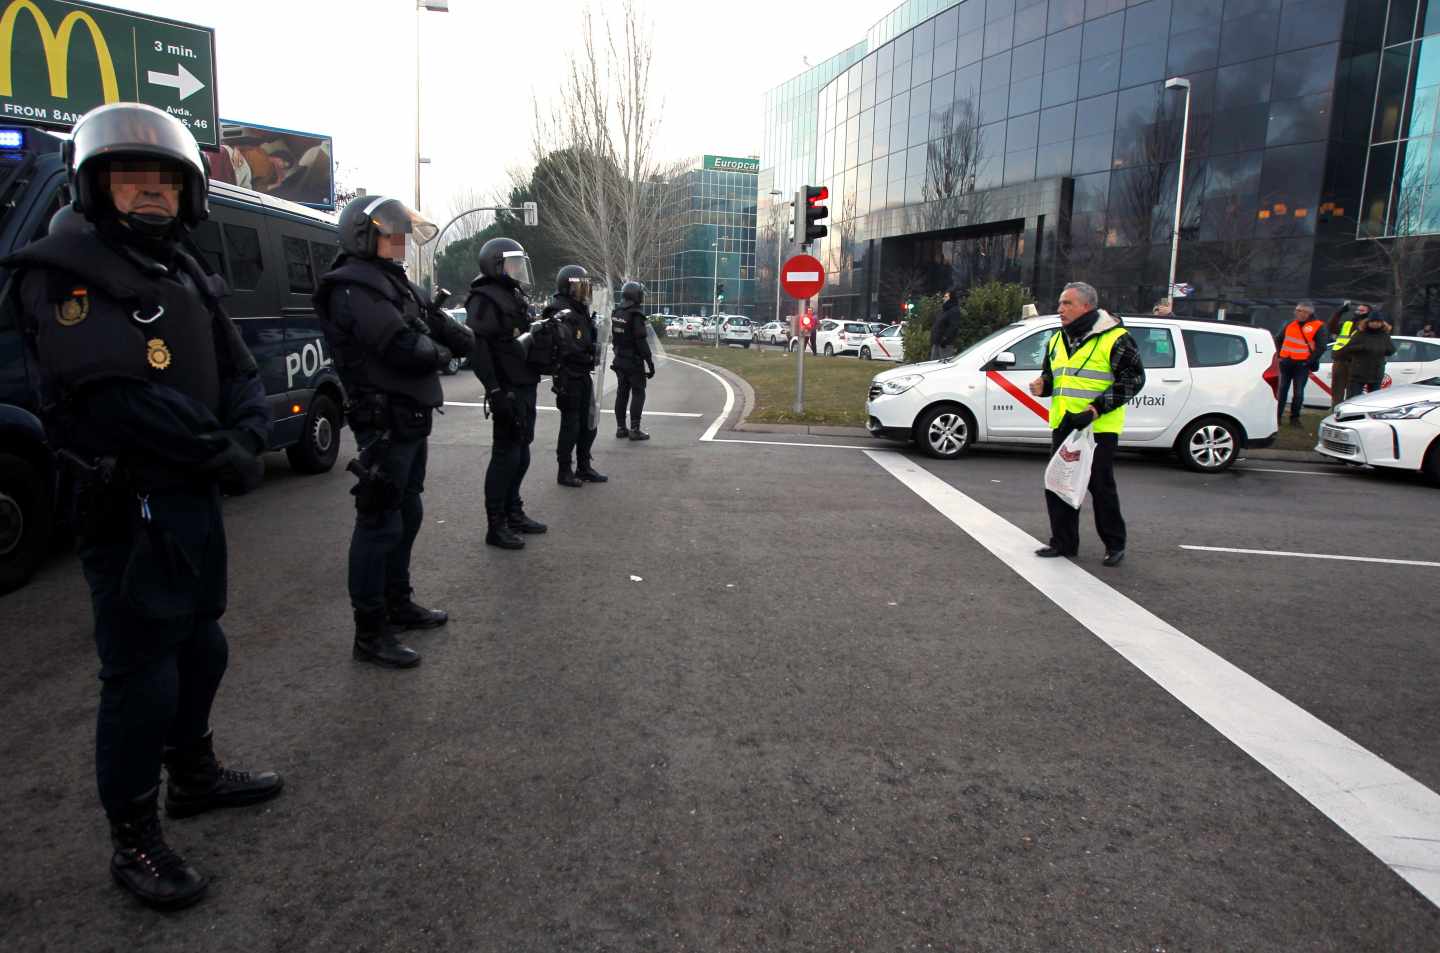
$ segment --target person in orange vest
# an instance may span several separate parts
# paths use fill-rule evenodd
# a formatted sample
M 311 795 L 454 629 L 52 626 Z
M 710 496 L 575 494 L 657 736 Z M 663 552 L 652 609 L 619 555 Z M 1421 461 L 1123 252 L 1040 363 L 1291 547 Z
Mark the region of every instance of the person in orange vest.
M 1290 422 L 1292 426 L 1301 426 L 1301 413 L 1303 408 L 1305 387 L 1311 372 L 1318 369 L 1319 359 L 1323 352 L 1324 322 L 1316 318 L 1314 304 L 1309 301 L 1301 301 L 1294 309 L 1294 318 L 1276 337 L 1278 352 L 1277 422 L 1283 417 L 1287 396 L 1291 395 Z

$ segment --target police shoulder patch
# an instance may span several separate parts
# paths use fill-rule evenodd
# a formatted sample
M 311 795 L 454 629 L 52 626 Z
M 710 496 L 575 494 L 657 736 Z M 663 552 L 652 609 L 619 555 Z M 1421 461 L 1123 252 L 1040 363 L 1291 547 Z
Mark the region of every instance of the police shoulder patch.
M 75 288 L 66 298 L 55 305 L 56 321 L 62 326 L 69 327 L 77 325 L 87 319 L 90 309 L 90 303 L 87 288 Z
M 171 365 L 172 359 L 171 353 L 163 339 L 154 338 L 147 341 L 147 358 L 151 367 L 160 370 L 166 369 Z

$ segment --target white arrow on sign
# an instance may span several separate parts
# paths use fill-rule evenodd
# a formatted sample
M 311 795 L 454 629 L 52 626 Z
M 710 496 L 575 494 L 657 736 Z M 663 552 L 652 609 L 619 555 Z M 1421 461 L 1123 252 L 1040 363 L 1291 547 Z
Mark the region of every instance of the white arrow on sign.
M 169 87 L 176 89 L 182 102 L 187 98 L 205 88 L 205 84 L 192 74 L 181 64 L 177 64 L 178 73 L 172 75 L 155 71 L 148 71 L 148 82 L 153 85 Z

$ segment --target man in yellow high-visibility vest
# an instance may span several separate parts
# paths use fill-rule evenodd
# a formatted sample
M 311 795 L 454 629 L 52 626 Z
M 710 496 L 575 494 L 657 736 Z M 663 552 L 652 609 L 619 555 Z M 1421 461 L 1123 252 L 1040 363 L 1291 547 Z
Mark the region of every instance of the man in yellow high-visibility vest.
M 1369 304 L 1346 301 L 1341 308 L 1331 319 L 1327 330 L 1334 338 L 1330 345 L 1333 361 L 1330 387 L 1332 408 L 1338 405 L 1345 397 L 1349 385 L 1350 368 L 1348 359 L 1341 359 L 1339 352 L 1351 339 L 1356 328 L 1362 325 L 1369 316 L 1370 308 Z
M 1125 405 L 1141 391 L 1146 378 L 1137 342 L 1119 319 L 1099 310 L 1097 290 L 1081 281 L 1065 285 L 1058 307 L 1062 326 L 1049 341 L 1041 375 L 1029 384 L 1032 395 L 1051 397 L 1049 420 L 1052 431 L 1052 452 L 1075 430 L 1092 426 L 1097 444 L 1089 484 L 1097 531 L 1105 547 L 1104 566 L 1115 567 L 1124 559 L 1127 537 L 1114 475 L 1114 460 L 1125 421 Z M 1076 556 L 1079 548 L 1079 510 L 1047 490 L 1046 499 L 1052 538 L 1036 554 L 1044 558 Z

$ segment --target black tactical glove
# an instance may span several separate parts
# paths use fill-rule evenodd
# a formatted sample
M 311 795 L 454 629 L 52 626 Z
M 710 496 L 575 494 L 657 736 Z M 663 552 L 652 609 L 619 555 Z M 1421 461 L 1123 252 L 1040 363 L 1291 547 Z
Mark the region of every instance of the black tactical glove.
M 486 393 L 486 397 L 491 415 L 502 420 L 513 420 L 516 415 L 516 403 L 513 393 L 497 388 Z
M 257 436 L 249 432 L 237 430 L 223 430 L 206 435 L 205 439 L 217 446 L 217 454 L 204 464 L 204 470 L 215 475 L 222 491 L 228 495 L 241 495 L 255 489 L 263 481 L 264 465 L 260 457 Z
M 437 369 L 445 369 L 454 356 L 450 349 L 441 344 L 435 344 L 435 350 L 437 354 Z
M 1096 418 L 1089 409 L 1083 411 L 1066 413 L 1062 421 L 1062 426 L 1069 431 L 1082 430 L 1092 424 Z
M 653 363 L 647 363 L 646 371 L 645 375 L 647 379 L 653 379 L 655 375 L 655 368 Z

